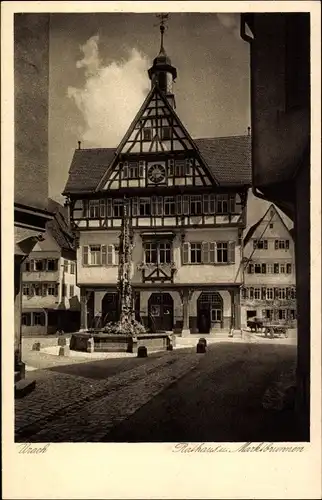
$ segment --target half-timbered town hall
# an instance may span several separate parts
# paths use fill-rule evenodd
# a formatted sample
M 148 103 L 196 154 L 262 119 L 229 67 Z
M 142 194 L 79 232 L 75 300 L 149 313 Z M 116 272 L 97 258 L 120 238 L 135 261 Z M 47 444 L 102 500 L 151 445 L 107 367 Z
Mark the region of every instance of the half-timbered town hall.
M 148 73 L 151 81 L 151 89 L 120 144 L 114 148 L 76 149 L 73 158 L 64 192 L 70 212 L 70 221 L 77 235 L 77 283 L 81 291 L 82 328 L 88 328 L 98 323 L 103 325 L 118 318 L 118 265 L 120 254 L 120 232 L 125 217 L 129 217 L 132 248 L 130 277 L 133 291 L 133 308 L 136 318 L 152 331 L 172 331 L 186 335 L 197 333 L 212 334 L 240 327 L 240 288 L 242 284 L 242 235 L 246 220 L 247 191 L 251 183 L 250 150 L 250 136 L 237 136 L 193 139 L 177 115 L 173 84 L 178 74 L 163 46 L 164 27 L 161 22 L 161 49 Z

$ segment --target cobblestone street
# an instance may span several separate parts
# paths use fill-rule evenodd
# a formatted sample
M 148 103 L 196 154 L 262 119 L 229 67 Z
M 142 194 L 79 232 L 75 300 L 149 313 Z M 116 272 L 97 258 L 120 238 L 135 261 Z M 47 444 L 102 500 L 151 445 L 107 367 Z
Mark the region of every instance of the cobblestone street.
M 36 389 L 26 397 L 15 402 L 15 434 L 17 442 L 67 442 L 209 440 L 248 440 L 249 435 L 264 440 L 278 440 L 287 435 L 291 439 L 295 432 L 292 412 L 277 414 L 262 411 L 261 400 L 266 388 L 283 372 L 294 370 L 296 350 L 295 346 L 240 343 L 218 343 L 210 346 L 206 355 L 196 354 L 194 347 L 167 352 L 154 353 L 143 359 L 122 357 L 86 362 L 80 359 L 63 358 L 30 351 L 28 342 L 25 347 L 25 361 L 47 367 L 27 372 L 27 376 L 36 379 Z

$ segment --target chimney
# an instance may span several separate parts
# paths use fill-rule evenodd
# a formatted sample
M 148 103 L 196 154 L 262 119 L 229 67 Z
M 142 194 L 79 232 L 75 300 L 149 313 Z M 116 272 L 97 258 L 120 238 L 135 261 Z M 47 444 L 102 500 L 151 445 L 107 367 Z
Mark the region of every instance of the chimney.
M 247 127 L 248 135 L 249 137 L 251 134 L 251 127 Z
M 78 148 L 80 151 L 81 147 L 81 141 L 78 141 Z

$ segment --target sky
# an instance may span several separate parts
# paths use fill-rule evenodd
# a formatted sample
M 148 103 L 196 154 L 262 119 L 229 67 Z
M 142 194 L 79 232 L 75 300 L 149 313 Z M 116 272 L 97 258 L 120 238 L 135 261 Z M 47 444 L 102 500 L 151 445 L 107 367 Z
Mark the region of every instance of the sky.
M 127 130 L 150 89 L 150 81 L 146 72 L 159 52 L 160 44 L 159 21 L 155 14 L 129 13 L 51 14 L 50 27 L 49 82 L 49 196 L 63 204 L 64 199 L 61 194 L 65 186 L 73 154 L 80 139 L 83 148 L 100 147 L 117 147 Z M 211 13 L 170 13 L 164 40 L 165 50 L 179 73 L 174 88 L 176 100 L 176 111 L 193 138 L 238 135 L 247 134 L 247 128 L 250 124 L 250 85 L 249 46 L 239 36 L 239 14 Z M 252 224 L 267 211 L 268 204 L 249 194 L 248 224 Z
M 147 71 L 160 49 L 159 22 L 155 14 L 97 13 L 91 14 L 52 14 L 50 24 L 49 154 L 49 166 L 50 170 L 49 195 L 60 202 L 74 150 L 78 146 L 77 141 L 82 140 L 82 147 L 117 147 L 150 89 L 150 82 Z M 174 88 L 176 99 L 177 113 L 193 137 L 205 137 L 247 134 L 247 128 L 250 124 L 249 47 L 239 36 L 239 14 L 172 13 L 169 18 L 164 44 L 166 50 L 178 72 L 178 76 Z

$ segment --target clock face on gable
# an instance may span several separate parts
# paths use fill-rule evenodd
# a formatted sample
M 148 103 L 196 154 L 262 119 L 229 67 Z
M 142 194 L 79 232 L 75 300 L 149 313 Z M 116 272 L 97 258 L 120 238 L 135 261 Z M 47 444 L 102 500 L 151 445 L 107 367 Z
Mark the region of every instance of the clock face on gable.
M 166 176 L 166 169 L 164 165 L 157 163 L 156 163 L 149 166 L 147 174 L 148 180 L 151 183 L 155 184 L 159 184 L 165 182 Z

